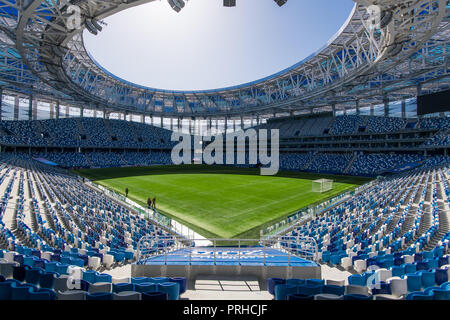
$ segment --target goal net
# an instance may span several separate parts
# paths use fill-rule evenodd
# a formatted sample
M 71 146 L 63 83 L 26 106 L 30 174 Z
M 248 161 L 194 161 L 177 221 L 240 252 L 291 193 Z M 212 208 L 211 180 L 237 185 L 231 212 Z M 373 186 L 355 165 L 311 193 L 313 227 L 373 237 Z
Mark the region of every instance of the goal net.
M 319 179 L 317 180 L 312 181 L 312 191 L 315 192 L 319 192 L 321 193 L 326 192 L 333 189 L 333 180 L 327 179 Z

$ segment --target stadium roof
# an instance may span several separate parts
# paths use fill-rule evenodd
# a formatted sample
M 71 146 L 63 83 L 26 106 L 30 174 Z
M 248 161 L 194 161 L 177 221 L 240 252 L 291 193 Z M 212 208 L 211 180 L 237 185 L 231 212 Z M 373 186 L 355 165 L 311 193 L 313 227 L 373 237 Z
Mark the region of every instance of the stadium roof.
M 44 1 L 32 0 L 12 1 L 0 0 L 0 42 L 2 47 L 0 59 L 0 85 L 3 89 L 37 97 L 43 97 L 113 112 L 117 111 L 171 117 L 204 117 L 252 115 L 307 110 L 314 108 L 344 108 L 357 104 L 361 106 L 381 103 L 388 100 L 397 100 L 417 96 L 417 85 L 432 90 L 448 89 L 449 21 L 450 10 L 446 0 L 416 0 L 407 2 L 400 0 L 357 0 L 350 16 L 335 36 L 318 51 L 302 61 L 269 77 L 233 87 L 200 91 L 172 91 L 146 87 L 125 81 L 108 72 L 97 63 L 85 49 L 82 35 L 85 28 L 93 32 L 101 26 L 99 21 L 117 12 L 155 0 L 110 0 Z M 73 4 L 81 10 L 81 28 L 71 31 L 68 22 Z M 367 8 L 376 3 L 381 13 L 381 25 L 375 28 Z

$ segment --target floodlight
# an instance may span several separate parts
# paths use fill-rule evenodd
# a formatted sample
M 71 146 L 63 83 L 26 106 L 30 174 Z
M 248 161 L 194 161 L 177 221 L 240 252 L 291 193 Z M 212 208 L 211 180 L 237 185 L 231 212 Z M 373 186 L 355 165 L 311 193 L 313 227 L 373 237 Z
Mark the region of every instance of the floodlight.
M 236 0 L 224 0 L 223 2 L 223 6 L 226 7 L 235 7 L 236 5 Z
M 86 29 L 92 34 L 96 35 L 98 34 L 98 30 L 97 29 L 92 22 L 92 20 L 91 19 L 87 19 L 85 23 Z

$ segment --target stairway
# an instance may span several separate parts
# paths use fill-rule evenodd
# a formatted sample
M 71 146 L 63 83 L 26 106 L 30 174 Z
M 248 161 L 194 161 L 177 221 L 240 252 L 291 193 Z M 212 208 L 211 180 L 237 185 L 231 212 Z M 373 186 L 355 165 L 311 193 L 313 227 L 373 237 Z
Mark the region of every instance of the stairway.
M 448 212 L 443 211 L 439 211 L 439 226 L 438 233 L 437 231 L 426 246 L 424 249 L 428 251 L 433 249 L 438 243 L 450 230 L 449 225 Z
M 311 159 L 305 166 L 300 169 L 300 171 L 308 170 L 306 169 L 309 167 L 316 157 L 318 153 L 314 153 L 314 154 Z
M 86 134 L 85 132 L 82 124 L 80 118 L 76 118 L 76 122 L 78 130 L 80 135 L 84 135 Z
M 345 169 L 344 168 L 343 174 L 348 174 L 348 173 L 350 170 L 353 164 L 357 158 L 357 153 L 355 152 L 354 151 L 352 159 L 349 162 L 349 163 Z
M 111 141 L 112 139 L 113 138 L 111 137 L 116 136 L 112 129 L 108 119 L 104 118 L 103 120 L 105 124 L 105 128 L 106 127 L 109 134 L 109 137 Z

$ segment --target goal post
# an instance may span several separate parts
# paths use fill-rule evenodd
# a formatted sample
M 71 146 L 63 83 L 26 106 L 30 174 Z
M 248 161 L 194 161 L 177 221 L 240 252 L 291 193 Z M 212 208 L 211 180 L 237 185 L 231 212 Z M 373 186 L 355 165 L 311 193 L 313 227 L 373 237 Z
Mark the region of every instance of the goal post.
M 323 193 L 333 189 L 333 180 L 327 179 L 320 179 L 316 180 L 313 180 L 312 183 L 312 191 L 314 192 Z

